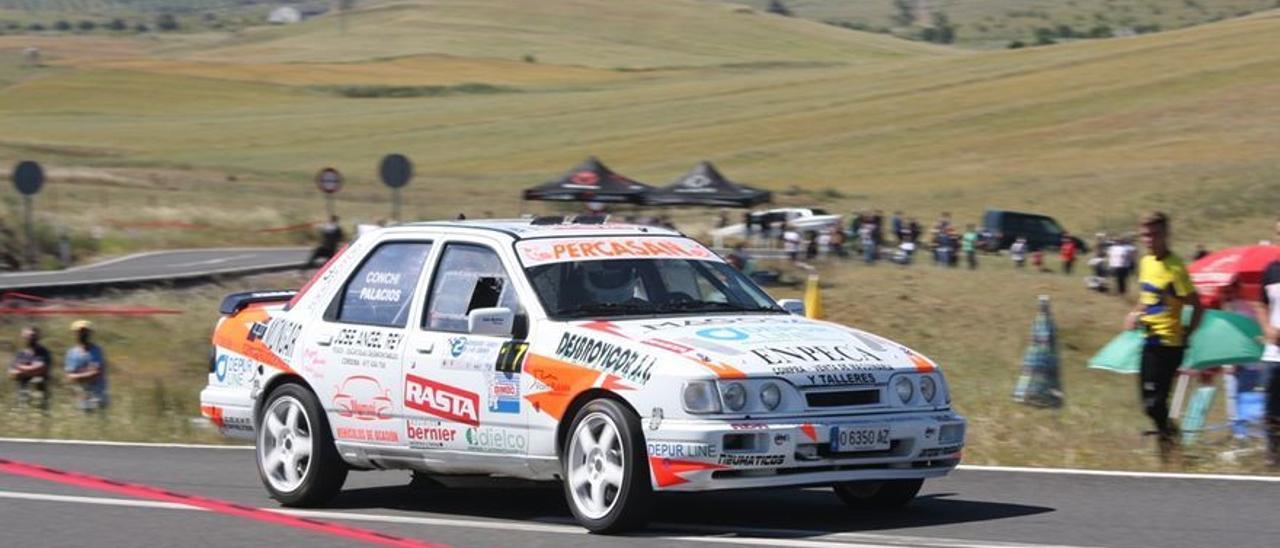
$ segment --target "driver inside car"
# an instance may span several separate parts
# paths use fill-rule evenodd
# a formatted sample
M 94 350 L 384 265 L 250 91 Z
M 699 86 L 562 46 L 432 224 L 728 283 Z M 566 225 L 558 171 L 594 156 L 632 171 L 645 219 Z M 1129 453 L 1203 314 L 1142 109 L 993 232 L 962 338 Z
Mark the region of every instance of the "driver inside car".
M 649 301 L 647 294 L 642 285 L 635 266 L 631 261 L 592 261 L 582 263 L 581 267 L 583 271 L 584 285 L 589 295 L 593 296 L 593 301 L 599 303 L 619 304 L 638 299 L 638 300 Z

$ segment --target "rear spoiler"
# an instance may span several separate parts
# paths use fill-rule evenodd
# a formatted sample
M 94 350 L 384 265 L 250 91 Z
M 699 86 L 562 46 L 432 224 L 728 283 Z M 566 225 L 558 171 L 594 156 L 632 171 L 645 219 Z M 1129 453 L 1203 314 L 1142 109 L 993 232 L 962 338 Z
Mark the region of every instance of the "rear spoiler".
M 289 301 L 299 292 L 292 290 L 270 290 L 266 291 L 240 292 L 228 295 L 222 301 L 219 308 L 220 314 L 228 316 L 233 315 L 251 304 L 265 302 Z

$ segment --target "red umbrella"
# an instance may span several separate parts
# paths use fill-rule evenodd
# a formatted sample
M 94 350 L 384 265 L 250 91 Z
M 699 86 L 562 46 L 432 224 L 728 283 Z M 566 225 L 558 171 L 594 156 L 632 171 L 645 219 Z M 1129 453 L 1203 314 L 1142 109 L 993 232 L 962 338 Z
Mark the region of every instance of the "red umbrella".
M 1256 300 L 1260 298 L 1261 290 L 1261 278 L 1268 265 L 1275 261 L 1280 261 L 1280 246 L 1272 245 L 1252 245 L 1228 248 L 1210 254 L 1192 263 L 1188 268 L 1193 282 L 1196 286 L 1204 305 L 1220 304 L 1225 290 L 1234 284 L 1239 288 L 1234 298 L 1249 300 Z

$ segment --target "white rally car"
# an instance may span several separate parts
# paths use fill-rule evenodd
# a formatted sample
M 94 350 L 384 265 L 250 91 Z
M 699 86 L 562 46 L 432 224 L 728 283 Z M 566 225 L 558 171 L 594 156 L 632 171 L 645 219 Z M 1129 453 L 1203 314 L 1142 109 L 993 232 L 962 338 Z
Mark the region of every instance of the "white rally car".
M 534 220 L 420 223 L 379 230 L 359 238 L 333 259 L 301 290 L 234 294 L 223 300 L 207 387 L 201 393 L 202 413 L 228 435 L 255 439 L 259 473 L 270 495 L 288 505 L 319 505 L 338 493 L 350 469 L 411 469 L 419 476 L 477 474 L 561 481 L 577 521 L 592 531 L 608 533 L 642 525 L 655 492 L 831 484 L 842 501 L 861 507 L 894 507 L 912 500 L 925 478 L 945 475 L 959 463 L 966 421 L 952 411 L 945 379 L 935 363 L 898 343 L 855 329 L 803 317 L 799 301 L 776 301 L 704 246 L 673 231 L 646 227 L 540 218 Z

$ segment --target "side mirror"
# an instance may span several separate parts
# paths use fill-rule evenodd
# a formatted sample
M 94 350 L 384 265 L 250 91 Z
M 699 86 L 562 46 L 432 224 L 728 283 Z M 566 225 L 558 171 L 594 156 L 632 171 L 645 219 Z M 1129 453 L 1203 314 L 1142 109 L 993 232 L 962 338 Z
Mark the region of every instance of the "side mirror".
M 515 316 L 514 311 L 504 307 L 493 307 L 489 308 L 477 308 L 468 313 L 468 332 L 475 335 L 508 336 L 512 334 Z
M 805 305 L 803 301 L 799 299 L 783 299 L 777 302 L 784 310 L 791 314 L 795 315 L 804 316 L 806 313 Z

